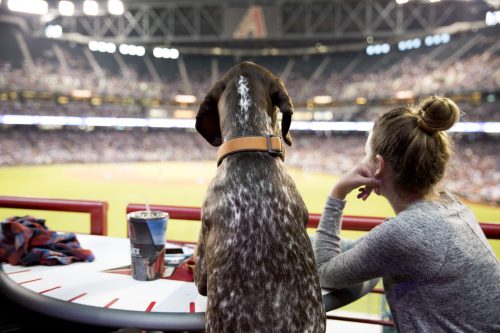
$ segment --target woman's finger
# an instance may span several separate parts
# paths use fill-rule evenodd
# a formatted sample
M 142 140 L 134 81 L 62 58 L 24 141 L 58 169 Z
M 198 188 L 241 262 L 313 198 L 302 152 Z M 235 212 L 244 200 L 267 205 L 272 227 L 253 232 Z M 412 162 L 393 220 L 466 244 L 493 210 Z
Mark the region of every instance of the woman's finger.
M 359 189 L 360 193 L 357 196 L 358 199 L 366 200 L 372 192 L 373 188 L 365 186 Z
M 373 188 L 369 187 L 365 187 L 365 191 L 364 189 L 362 199 L 364 201 L 369 197 L 371 193 Z

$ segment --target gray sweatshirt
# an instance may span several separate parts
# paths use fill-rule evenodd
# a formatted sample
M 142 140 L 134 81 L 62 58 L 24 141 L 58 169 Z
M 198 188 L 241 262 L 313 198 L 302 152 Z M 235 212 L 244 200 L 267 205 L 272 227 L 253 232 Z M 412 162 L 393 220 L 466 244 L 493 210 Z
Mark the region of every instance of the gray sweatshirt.
M 329 197 L 317 231 L 314 250 L 322 288 L 340 288 L 376 277 L 382 277 L 387 300 L 398 332 L 500 332 L 500 264 L 472 212 L 449 193 L 441 193 L 439 201 L 417 201 L 395 217 L 387 220 L 350 245 L 340 244 L 341 217 L 345 202 Z

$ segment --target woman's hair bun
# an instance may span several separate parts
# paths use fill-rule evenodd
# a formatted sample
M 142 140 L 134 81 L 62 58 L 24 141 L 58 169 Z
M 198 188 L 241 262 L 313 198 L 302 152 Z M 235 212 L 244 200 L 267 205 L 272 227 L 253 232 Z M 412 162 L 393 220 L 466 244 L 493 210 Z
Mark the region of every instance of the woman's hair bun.
M 439 131 L 445 131 L 452 127 L 460 118 L 460 109 L 452 100 L 444 97 L 437 96 L 433 96 L 425 99 L 420 105 L 419 109 L 417 110 L 418 124 L 419 128 L 431 134 L 433 134 Z

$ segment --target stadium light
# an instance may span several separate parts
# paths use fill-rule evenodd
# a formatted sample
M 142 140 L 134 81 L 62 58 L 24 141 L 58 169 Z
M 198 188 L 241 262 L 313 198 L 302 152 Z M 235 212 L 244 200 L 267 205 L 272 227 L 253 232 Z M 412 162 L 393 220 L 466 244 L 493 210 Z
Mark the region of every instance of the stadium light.
M 404 100 L 408 99 L 412 99 L 415 97 L 413 91 L 409 90 L 404 90 L 400 91 L 397 91 L 395 95 L 396 99 Z
M 196 117 L 196 111 L 188 109 L 178 109 L 173 112 L 173 117 L 176 119 L 192 119 Z
M 142 46 L 131 45 L 125 44 L 121 44 L 118 49 L 121 54 L 125 55 L 140 56 L 144 56 L 145 54 L 145 48 Z
M 92 96 L 92 92 L 89 90 L 78 89 L 74 89 L 71 93 L 71 96 L 78 99 L 87 99 L 91 97 Z
M 424 42 L 426 46 L 431 46 L 436 45 L 445 44 L 450 42 L 451 38 L 450 34 L 446 33 L 442 33 L 444 34 L 430 35 L 425 37 Z
M 158 47 L 155 47 L 153 50 L 153 56 L 156 58 L 162 58 L 163 56 L 163 49 Z
M 88 44 L 89 49 L 94 52 L 97 51 L 98 51 L 98 42 L 96 41 L 90 41 Z
M 60 1 L 58 5 L 58 7 L 59 13 L 63 16 L 73 16 L 74 14 L 74 4 L 70 1 Z
M 420 39 L 419 38 L 415 38 L 413 39 L 401 41 L 398 44 L 398 48 L 400 51 L 404 51 L 414 49 L 420 48 L 422 43 Z
M 389 53 L 390 49 L 390 45 L 387 43 L 383 43 L 385 44 L 378 44 L 370 45 L 366 48 L 366 52 L 368 56 L 374 55 L 385 54 Z
M 48 12 L 48 5 L 46 1 L 40 0 L 25 0 L 21 1 L 17 0 L 9 0 L 7 4 L 8 9 L 12 11 L 26 13 L 31 14 L 46 15 Z
M 123 15 L 124 11 L 124 6 L 122 1 L 118 0 L 109 0 L 108 3 L 108 9 L 111 15 Z
M 396 0 L 396 3 L 401 5 L 402 4 L 408 3 L 410 1 L 408 0 Z
M 170 58 L 173 59 L 178 59 L 179 57 L 179 53 L 178 49 L 173 48 L 171 49 L 170 50 Z
M 500 23 L 500 11 L 489 11 L 486 13 L 485 20 L 485 24 L 488 26 L 492 26 L 496 25 Z
M 358 105 L 363 105 L 367 104 L 367 98 L 363 97 L 358 97 L 355 99 L 355 103 Z
M 62 35 L 63 31 L 61 26 L 59 25 L 48 25 L 45 29 L 45 34 L 47 38 L 60 38 Z
M 116 51 L 116 46 L 115 44 L 106 42 L 90 41 L 88 44 L 89 49 L 94 52 L 98 52 L 115 53 Z
M 153 56 L 157 58 L 173 59 L 177 59 L 179 57 L 179 53 L 178 49 L 173 48 L 169 48 L 155 47 L 153 50 Z
M 86 15 L 94 16 L 98 15 L 99 7 L 98 3 L 96 1 L 92 0 L 85 0 L 83 4 L 83 10 Z
M 327 95 L 320 95 L 318 96 L 314 96 L 313 99 L 313 103 L 316 104 L 320 105 L 332 103 L 333 99 L 331 96 Z
M 176 103 L 185 104 L 191 104 L 196 102 L 196 96 L 192 95 L 176 95 L 174 98 L 174 99 Z
M 105 52 L 110 53 L 115 53 L 116 49 L 116 45 L 112 43 L 106 43 L 105 48 Z

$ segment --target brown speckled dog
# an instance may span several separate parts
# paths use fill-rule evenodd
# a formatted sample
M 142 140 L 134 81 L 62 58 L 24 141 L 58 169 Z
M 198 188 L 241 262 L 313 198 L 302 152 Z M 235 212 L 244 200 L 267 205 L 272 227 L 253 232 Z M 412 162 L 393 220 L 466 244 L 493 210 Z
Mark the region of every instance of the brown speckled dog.
M 325 332 L 326 321 L 320 286 L 312 249 L 305 227 L 308 219 L 307 209 L 293 181 L 286 171 L 282 160 L 266 152 L 253 152 L 232 153 L 222 161 L 209 187 L 202 209 L 202 228 L 199 239 L 196 259 L 195 280 L 200 294 L 207 296 L 206 326 L 207 332 L 221 333 L 226 332 Z M 283 114 L 281 132 L 287 145 L 292 144 L 289 132 L 293 107 L 282 81 L 266 69 L 253 63 L 244 62 L 229 70 L 211 89 L 200 106 L 196 120 L 196 128 L 208 142 L 215 146 L 235 137 L 249 136 L 280 135 L 277 119 L 278 107 Z

